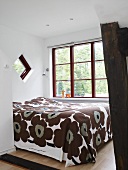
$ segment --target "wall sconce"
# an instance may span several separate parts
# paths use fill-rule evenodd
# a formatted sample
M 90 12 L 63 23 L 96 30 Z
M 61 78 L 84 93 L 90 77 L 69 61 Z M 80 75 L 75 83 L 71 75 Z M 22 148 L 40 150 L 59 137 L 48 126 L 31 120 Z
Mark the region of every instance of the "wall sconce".
M 9 67 L 8 63 L 7 65 L 6 63 L 4 66 L 5 69 L 8 69 Z
M 48 72 L 49 72 L 49 68 L 46 68 L 43 72 L 43 74 L 41 75 L 45 76 L 47 71 Z

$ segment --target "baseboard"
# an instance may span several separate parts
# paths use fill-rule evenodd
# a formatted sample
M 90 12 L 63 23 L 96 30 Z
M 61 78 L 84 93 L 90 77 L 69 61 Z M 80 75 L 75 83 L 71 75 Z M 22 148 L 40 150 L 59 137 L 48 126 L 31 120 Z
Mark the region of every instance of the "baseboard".
M 11 148 L 6 150 L 0 151 L 0 155 L 1 155 L 12 152 L 16 151 L 16 150 L 15 146 Z

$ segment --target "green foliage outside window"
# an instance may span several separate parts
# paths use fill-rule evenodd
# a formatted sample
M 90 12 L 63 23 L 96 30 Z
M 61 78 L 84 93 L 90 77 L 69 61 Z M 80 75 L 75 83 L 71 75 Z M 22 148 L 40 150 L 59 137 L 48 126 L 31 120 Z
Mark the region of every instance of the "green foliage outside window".
M 92 77 L 91 62 L 91 44 L 89 43 L 90 44 L 78 45 L 74 46 L 74 93 L 75 97 L 92 97 Z M 67 93 L 71 91 L 71 86 L 70 81 L 71 79 L 70 74 L 71 69 L 70 68 L 70 48 L 68 47 L 64 48 L 56 49 L 56 72 L 57 88 L 56 86 L 57 92 L 57 96 L 61 96 L 61 92 L 63 89 Z M 96 97 L 107 97 L 108 95 L 108 89 L 107 84 L 105 71 L 104 64 L 103 52 L 102 43 L 100 42 L 96 42 L 94 46 L 95 48 L 95 83 Z
M 18 58 L 13 65 L 13 67 L 19 75 L 21 75 L 25 69 L 23 65 Z

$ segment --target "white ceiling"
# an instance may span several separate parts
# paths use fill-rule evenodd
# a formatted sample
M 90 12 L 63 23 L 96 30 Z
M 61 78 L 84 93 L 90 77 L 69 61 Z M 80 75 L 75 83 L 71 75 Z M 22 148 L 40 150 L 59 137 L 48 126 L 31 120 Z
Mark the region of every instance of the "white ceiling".
M 120 20 L 124 21 L 128 20 L 128 0 L 0 0 L 0 25 L 2 25 L 15 29 L 44 38 L 48 38 L 54 36 L 65 34 L 73 32 L 80 31 L 90 28 L 96 27 L 100 25 L 100 22 L 103 22 L 111 20 L 113 21 Z M 73 18 L 73 20 L 69 19 Z
M 100 21 L 100 23 L 101 23 L 118 22 L 120 27 L 128 27 L 128 0 L 92 0 L 95 7 L 96 12 L 98 17 Z

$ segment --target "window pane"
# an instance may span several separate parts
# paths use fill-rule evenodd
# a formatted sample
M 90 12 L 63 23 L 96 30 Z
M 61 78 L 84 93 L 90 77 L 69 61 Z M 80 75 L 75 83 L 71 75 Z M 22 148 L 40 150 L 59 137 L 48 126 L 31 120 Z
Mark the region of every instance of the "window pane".
M 95 60 L 103 60 L 104 59 L 103 52 L 103 47 L 102 42 L 95 42 L 94 46 L 95 50 Z
M 83 45 L 78 45 L 74 47 L 74 62 L 78 62 L 91 61 L 91 44 L 85 44 Z
M 70 80 L 70 65 L 68 64 L 64 65 L 57 65 L 56 68 L 56 80 Z
M 83 79 L 87 78 L 91 79 L 91 62 L 87 62 L 85 63 L 80 63 L 74 64 L 74 78 L 77 79 Z
M 91 80 L 81 80 L 79 81 L 75 81 L 74 84 L 74 96 L 77 97 L 92 97 L 92 90 L 91 86 L 92 88 L 91 84 Z
M 104 61 L 96 61 L 95 64 L 95 78 L 106 78 L 105 68 L 104 63 Z
M 21 63 L 19 59 L 17 59 L 13 65 L 13 67 L 19 75 L 21 75 L 25 69 L 25 68 L 22 63 Z
M 96 85 L 96 97 L 108 97 L 108 89 L 107 80 L 97 80 L 95 81 Z
M 57 64 L 69 63 L 70 61 L 70 48 L 69 47 L 67 48 L 56 49 L 55 51 L 56 61 L 56 65 Z
M 56 84 L 56 96 L 60 96 L 61 98 L 62 94 L 62 90 L 66 91 L 65 92 L 66 95 L 66 93 L 71 94 L 71 88 L 70 81 L 58 81 Z

